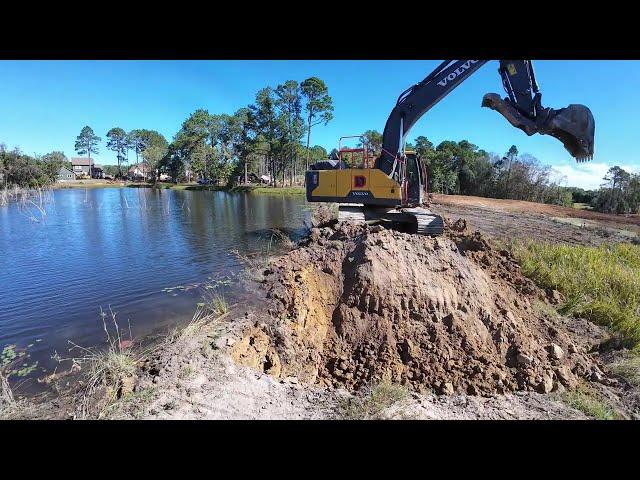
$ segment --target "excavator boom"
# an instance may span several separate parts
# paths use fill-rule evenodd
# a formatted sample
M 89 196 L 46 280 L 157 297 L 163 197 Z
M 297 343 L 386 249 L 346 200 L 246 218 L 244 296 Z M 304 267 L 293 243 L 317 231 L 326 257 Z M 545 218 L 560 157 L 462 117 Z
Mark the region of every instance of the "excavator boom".
M 501 60 L 499 70 L 503 85 L 508 96 L 503 99 L 497 94 L 491 93 L 484 96 L 482 106 L 495 110 L 502 114 L 512 125 L 530 135 L 537 133 L 550 135 L 560 140 L 568 151 L 579 162 L 593 158 L 594 148 L 595 122 L 592 114 L 586 106 L 574 104 L 559 110 L 541 107 L 541 95 L 535 77 L 532 62 L 528 60 Z M 383 135 L 383 149 L 376 166 L 392 177 L 398 164 L 397 160 L 402 154 L 408 133 L 417 120 L 488 61 L 485 60 L 443 61 L 436 69 L 421 82 L 411 87 L 401 94 L 386 123 Z

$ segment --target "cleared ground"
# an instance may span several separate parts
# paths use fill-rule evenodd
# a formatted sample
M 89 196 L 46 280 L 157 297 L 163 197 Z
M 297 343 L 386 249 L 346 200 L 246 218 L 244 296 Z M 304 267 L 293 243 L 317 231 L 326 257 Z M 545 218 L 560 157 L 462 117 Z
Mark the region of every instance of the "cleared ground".
M 640 242 L 640 215 L 613 215 L 552 205 L 521 201 L 493 199 L 478 197 L 433 194 L 430 207 L 433 211 L 454 221 L 463 217 L 471 229 L 479 231 L 484 235 L 508 242 L 515 239 L 547 241 L 560 243 L 590 245 L 623 241 Z

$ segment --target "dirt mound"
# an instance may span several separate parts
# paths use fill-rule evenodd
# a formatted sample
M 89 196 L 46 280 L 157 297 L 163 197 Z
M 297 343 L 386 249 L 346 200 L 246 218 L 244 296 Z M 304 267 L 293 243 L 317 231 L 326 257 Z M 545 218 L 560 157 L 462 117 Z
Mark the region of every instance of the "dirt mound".
M 277 377 L 294 376 L 306 382 L 354 390 L 373 381 L 385 379 L 437 393 L 490 394 L 521 390 L 533 390 L 543 393 L 574 386 L 578 377 L 599 374 L 600 370 L 581 347 L 573 344 L 569 335 L 540 305 L 547 301 L 545 292 L 521 274 L 518 265 L 508 252 L 494 250 L 478 232 L 472 234 L 464 221 L 449 222 L 446 235 L 438 238 L 423 237 L 365 225 L 344 224 L 312 229 L 310 237 L 296 249 L 272 262 L 264 274 L 264 283 L 271 301 L 268 319 L 251 327 L 230 349 L 236 362 L 254 367 Z

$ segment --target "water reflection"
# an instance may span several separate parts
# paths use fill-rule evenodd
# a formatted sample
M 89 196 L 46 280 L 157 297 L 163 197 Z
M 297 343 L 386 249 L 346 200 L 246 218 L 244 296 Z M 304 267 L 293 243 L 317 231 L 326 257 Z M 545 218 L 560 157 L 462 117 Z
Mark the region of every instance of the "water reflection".
M 66 351 L 70 339 L 81 345 L 93 345 L 103 340 L 98 308 L 111 306 L 123 322 L 130 321 L 134 335 L 139 336 L 167 329 L 190 318 L 201 291 L 189 290 L 162 291 L 169 287 L 198 284 L 207 280 L 231 276 L 242 267 L 231 251 L 247 253 L 263 250 L 273 228 L 281 229 L 296 236 L 304 233 L 304 198 L 213 192 L 116 188 L 87 190 L 72 189 L 55 191 L 50 201 L 43 206 L 46 216 L 43 221 L 34 221 L 16 204 L 0 207 L 0 347 L 13 342 L 21 346 L 34 343 L 31 354 L 46 367 L 51 365 L 49 357 L 53 350 Z

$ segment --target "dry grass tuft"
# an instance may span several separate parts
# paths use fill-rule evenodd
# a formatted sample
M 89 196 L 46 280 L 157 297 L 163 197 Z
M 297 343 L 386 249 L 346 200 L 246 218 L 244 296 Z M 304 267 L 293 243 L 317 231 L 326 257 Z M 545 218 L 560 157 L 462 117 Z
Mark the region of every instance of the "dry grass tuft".
M 132 391 L 134 381 L 139 363 L 146 357 L 147 351 L 140 351 L 134 347 L 129 326 L 129 339 L 125 339 L 117 320 L 117 315 L 109 308 L 108 314 L 101 309 L 101 318 L 107 342 L 107 348 L 86 348 L 69 341 L 72 346 L 69 351 L 79 351 L 80 355 L 69 358 L 56 357 L 59 362 L 72 361 L 72 368 L 86 372 L 78 402 L 80 418 L 87 418 L 96 414 L 98 418 L 102 418 L 105 412 L 114 401 Z
M 572 391 L 564 393 L 564 401 L 572 407 L 590 417 L 597 420 L 614 420 L 619 418 L 612 407 L 598 394 L 584 386 Z
M 361 395 L 344 400 L 339 407 L 340 411 L 340 415 L 343 419 L 358 420 L 366 420 L 379 419 L 383 411 L 389 407 L 406 398 L 410 392 L 403 386 L 386 381 L 384 381 L 373 385 L 364 391 Z

